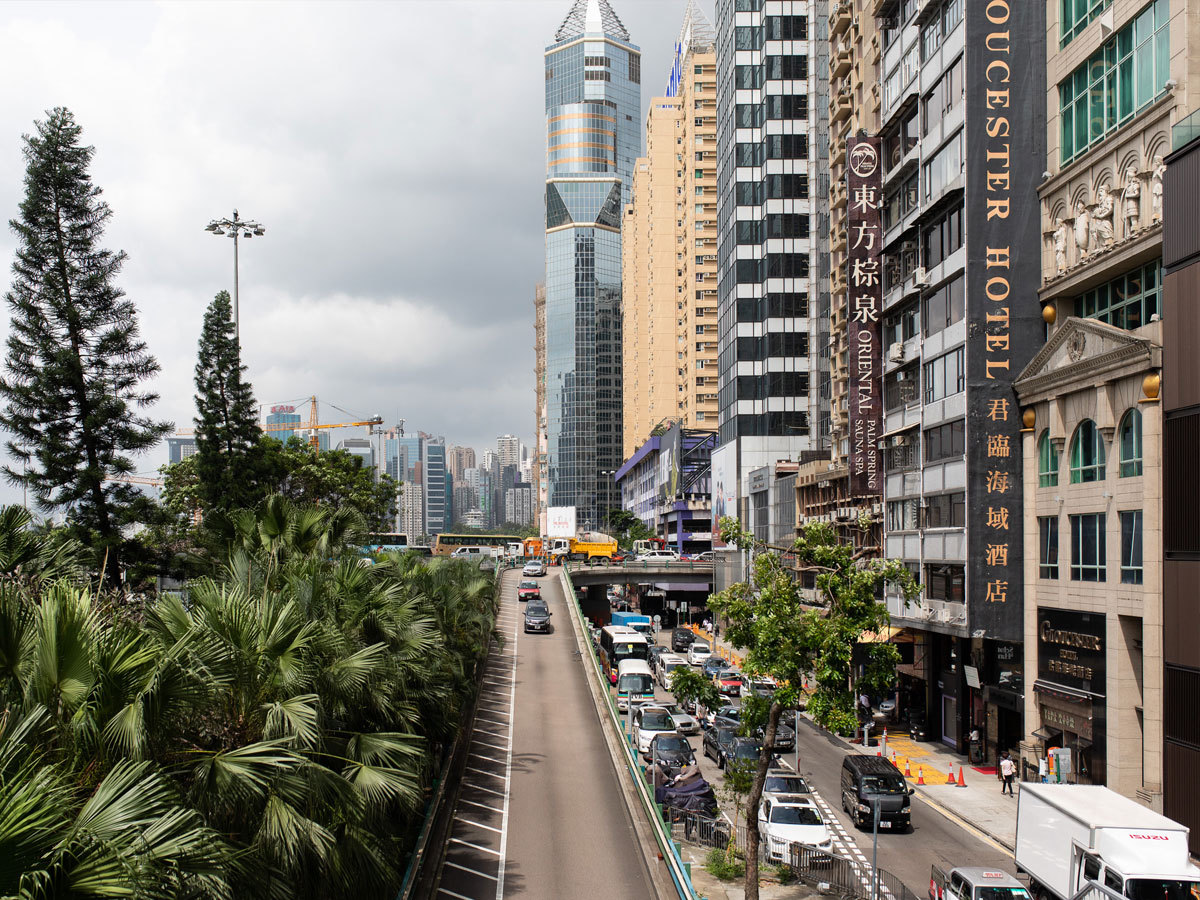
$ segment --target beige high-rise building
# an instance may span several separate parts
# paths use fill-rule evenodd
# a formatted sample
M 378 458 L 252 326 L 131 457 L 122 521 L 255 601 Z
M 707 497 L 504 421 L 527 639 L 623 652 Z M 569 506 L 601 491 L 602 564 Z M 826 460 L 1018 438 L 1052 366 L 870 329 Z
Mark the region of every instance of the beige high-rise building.
M 451 472 L 456 483 L 462 481 L 466 469 L 476 467 L 476 454 L 474 448 L 455 445 L 447 449 L 447 468 Z
M 623 456 L 628 459 L 662 420 L 677 420 L 686 428 L 717 428 L 716 89 L 715 32 L 693 0 L 686 9 L 678 53 L 665 96 L 652 98 L 646 124 L 646 154 L 635 163 L 632 197 L 623 214 Z

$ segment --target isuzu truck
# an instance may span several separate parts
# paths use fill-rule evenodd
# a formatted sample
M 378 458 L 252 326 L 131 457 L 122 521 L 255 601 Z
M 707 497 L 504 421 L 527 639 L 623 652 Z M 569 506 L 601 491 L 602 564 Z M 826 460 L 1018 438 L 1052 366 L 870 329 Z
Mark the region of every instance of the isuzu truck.
M 1200 895 L 1200 870 L 1189 861 L 1188 828 L 1103 786 L 1022 783 L 1017 804 L 1017 822 L 1014 858 L 1019 871 L 1029 874 L 1030 890 L 1036 900 L 1196 900 Z

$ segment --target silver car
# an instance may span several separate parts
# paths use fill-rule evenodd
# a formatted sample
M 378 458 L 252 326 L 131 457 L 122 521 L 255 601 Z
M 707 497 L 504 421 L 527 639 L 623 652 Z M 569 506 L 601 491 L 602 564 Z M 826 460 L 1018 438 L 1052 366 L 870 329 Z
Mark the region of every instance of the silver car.
M 700 730 L 699 722 L 692 716 L 684 711 L 676 703 L 663 703 L 659 705 L 669 713 L 674 723 L 675 731 L 681 734 L 690 735 L 698 734 Z

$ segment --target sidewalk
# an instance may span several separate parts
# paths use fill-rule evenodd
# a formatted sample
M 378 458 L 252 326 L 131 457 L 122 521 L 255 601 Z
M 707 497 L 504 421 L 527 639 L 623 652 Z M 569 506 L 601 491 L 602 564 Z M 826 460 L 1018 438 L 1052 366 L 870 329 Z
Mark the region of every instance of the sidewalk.
M 946 746 L 933 742 L 914 742 L 902 730 L 888 733 L 887 754 L 902 772 L 907 772 L 910 784 L 915 787 L 920 797 L 965 827 L 979 831 L 1011 852 L 1015 845 L 1016 799 L 1000 793 L 1000 783 L 994 769 L 979 770 Z M 694 630 L 710 643 L 715 653 L 739 666 L 743 657 L 722 637 L 716 638 L 695 625 Z M 865 748 L 844 738 L 839 738 L 849 751 L 872 755 L 883 752 L 880 746 Z M 966 787 L 948 784 L 951 770 L 957 782 L 960 771 L 966 783 Z M 1014 789 L 1019 792 L 1021 783 L 1015 782 Z M 882 739 L 881 730 L 871 732 Z

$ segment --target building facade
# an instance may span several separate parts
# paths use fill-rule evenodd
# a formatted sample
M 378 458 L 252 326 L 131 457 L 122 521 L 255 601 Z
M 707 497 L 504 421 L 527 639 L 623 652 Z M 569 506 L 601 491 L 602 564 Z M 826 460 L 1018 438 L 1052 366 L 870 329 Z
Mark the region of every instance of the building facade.
M 456 484 L 462 480 L 466 469 L 474 467 L 476 463 L 476 453 L 474 448 L 454 445 L 447 449 L 447 466 Z
M 597 528 L 619 503 L 612 476 L 621 462 L 621 212 L 628 201 L 634 161 L 640 148 L 640 53 L 607 0 L 576 0 L 545 53 L 545 95 L 547 150 L 546 187 L 545 369 L 548 505 L 576 507 L 581 528 Z
M 636 160 L 631 203 L 625 208 L 623 237 L 623 458 L 628 459 L 662 420 L 681 421 L 686 428 L 716 428 L 716 168 L 711 154 L 716 145 L 716 80 L 715 33 L 694 0 L 689 1 L 664 96 L 652 98 L 646 121 L 646 155 Z
M 173 465 L 180 462 L 197 453 L 197 446 L 195 438 L 191 436 L 181 437 L 167 437 L 169 464 Z
M 521 443 L 519 437 L 509 434 L 497 437 L 497 455 L 500 466 L 510 466 L 519 467 L 521 459 Z
M 887 599 L 894 620 L 921 649 L 921 661 L 900 678 L 902 702 L 926 714 L 931 735 L 966 753 L 970 731 L 980 730 L 986 759 L 1018 748 L 1023 736 L 1024 692 L 1005 674 L 1023 655 L 1023 551 L 1020 418 L 1012 383 L 1044 341 L 1036 267 L 1026 263 L 1041 252 L 1034 221 L 1037 183 L 1045 158 L 1045 123 L 1036 112 L 1045 99 L 1045 3 L 973 3 L 960 0 L 884 0 L 873 7 L 879 18 L 883 257 L 877 273 L 882 279 L 884 554 L 907 563 L 924 587 L 919 601 L 908 606 L 890 592 Z
M 424 456 L 423 479 L 425 514 L 425 533 L 435 535 L 445 531 L 450 524 L 448 517 L 452 512 L 453 482 L 446 468 L 446 447 L 443 439 L 421 434 Z
M 504 515 L 504 523 L 527 526 L 533 522 L 532 488 L 526 484 L 518 484 L 505 490 L 504 495 L 505 510 Z
M 616 473 L 615 479 L 621 492 L 623 508 L 636 516 L 671 548 L 682 554 L 697 553 L 712 549 L 711 514 L 711 458 L 716 433 L 706 429 L 687 429 L 675 423 L 660 428 L 637 449 Z
M 534 297 L 535 321 L 535 444 L 533 457 L 531 482 L 534 489 L 537 520 L 539 524 L 539 533 L 545 533 L 545 515 L 548 504 L 549 491 L 548 470 L 548 435 L 547 430 L 545 316 L 545 285 L 540 283 L 536 287 Z
M 825 32 L 828 3 L 791 0 L 718 0 L 716 8 L 718 137 L 716 150 L 718 291 L 718 446 L 713 459 L 713 518 L 733 513 L 749 495 L 749 473 L 821 446 L 821 422 L 827 417 L 828 404 L 820 399 L 822 356 L 828 341 L 828 291 L 820 274 L 828 268 L 828 256 L 821 253 L 817 233 L 826 223 L 818 217 L 824 200 L 828 150 L 821 127 L 828 86 Z

